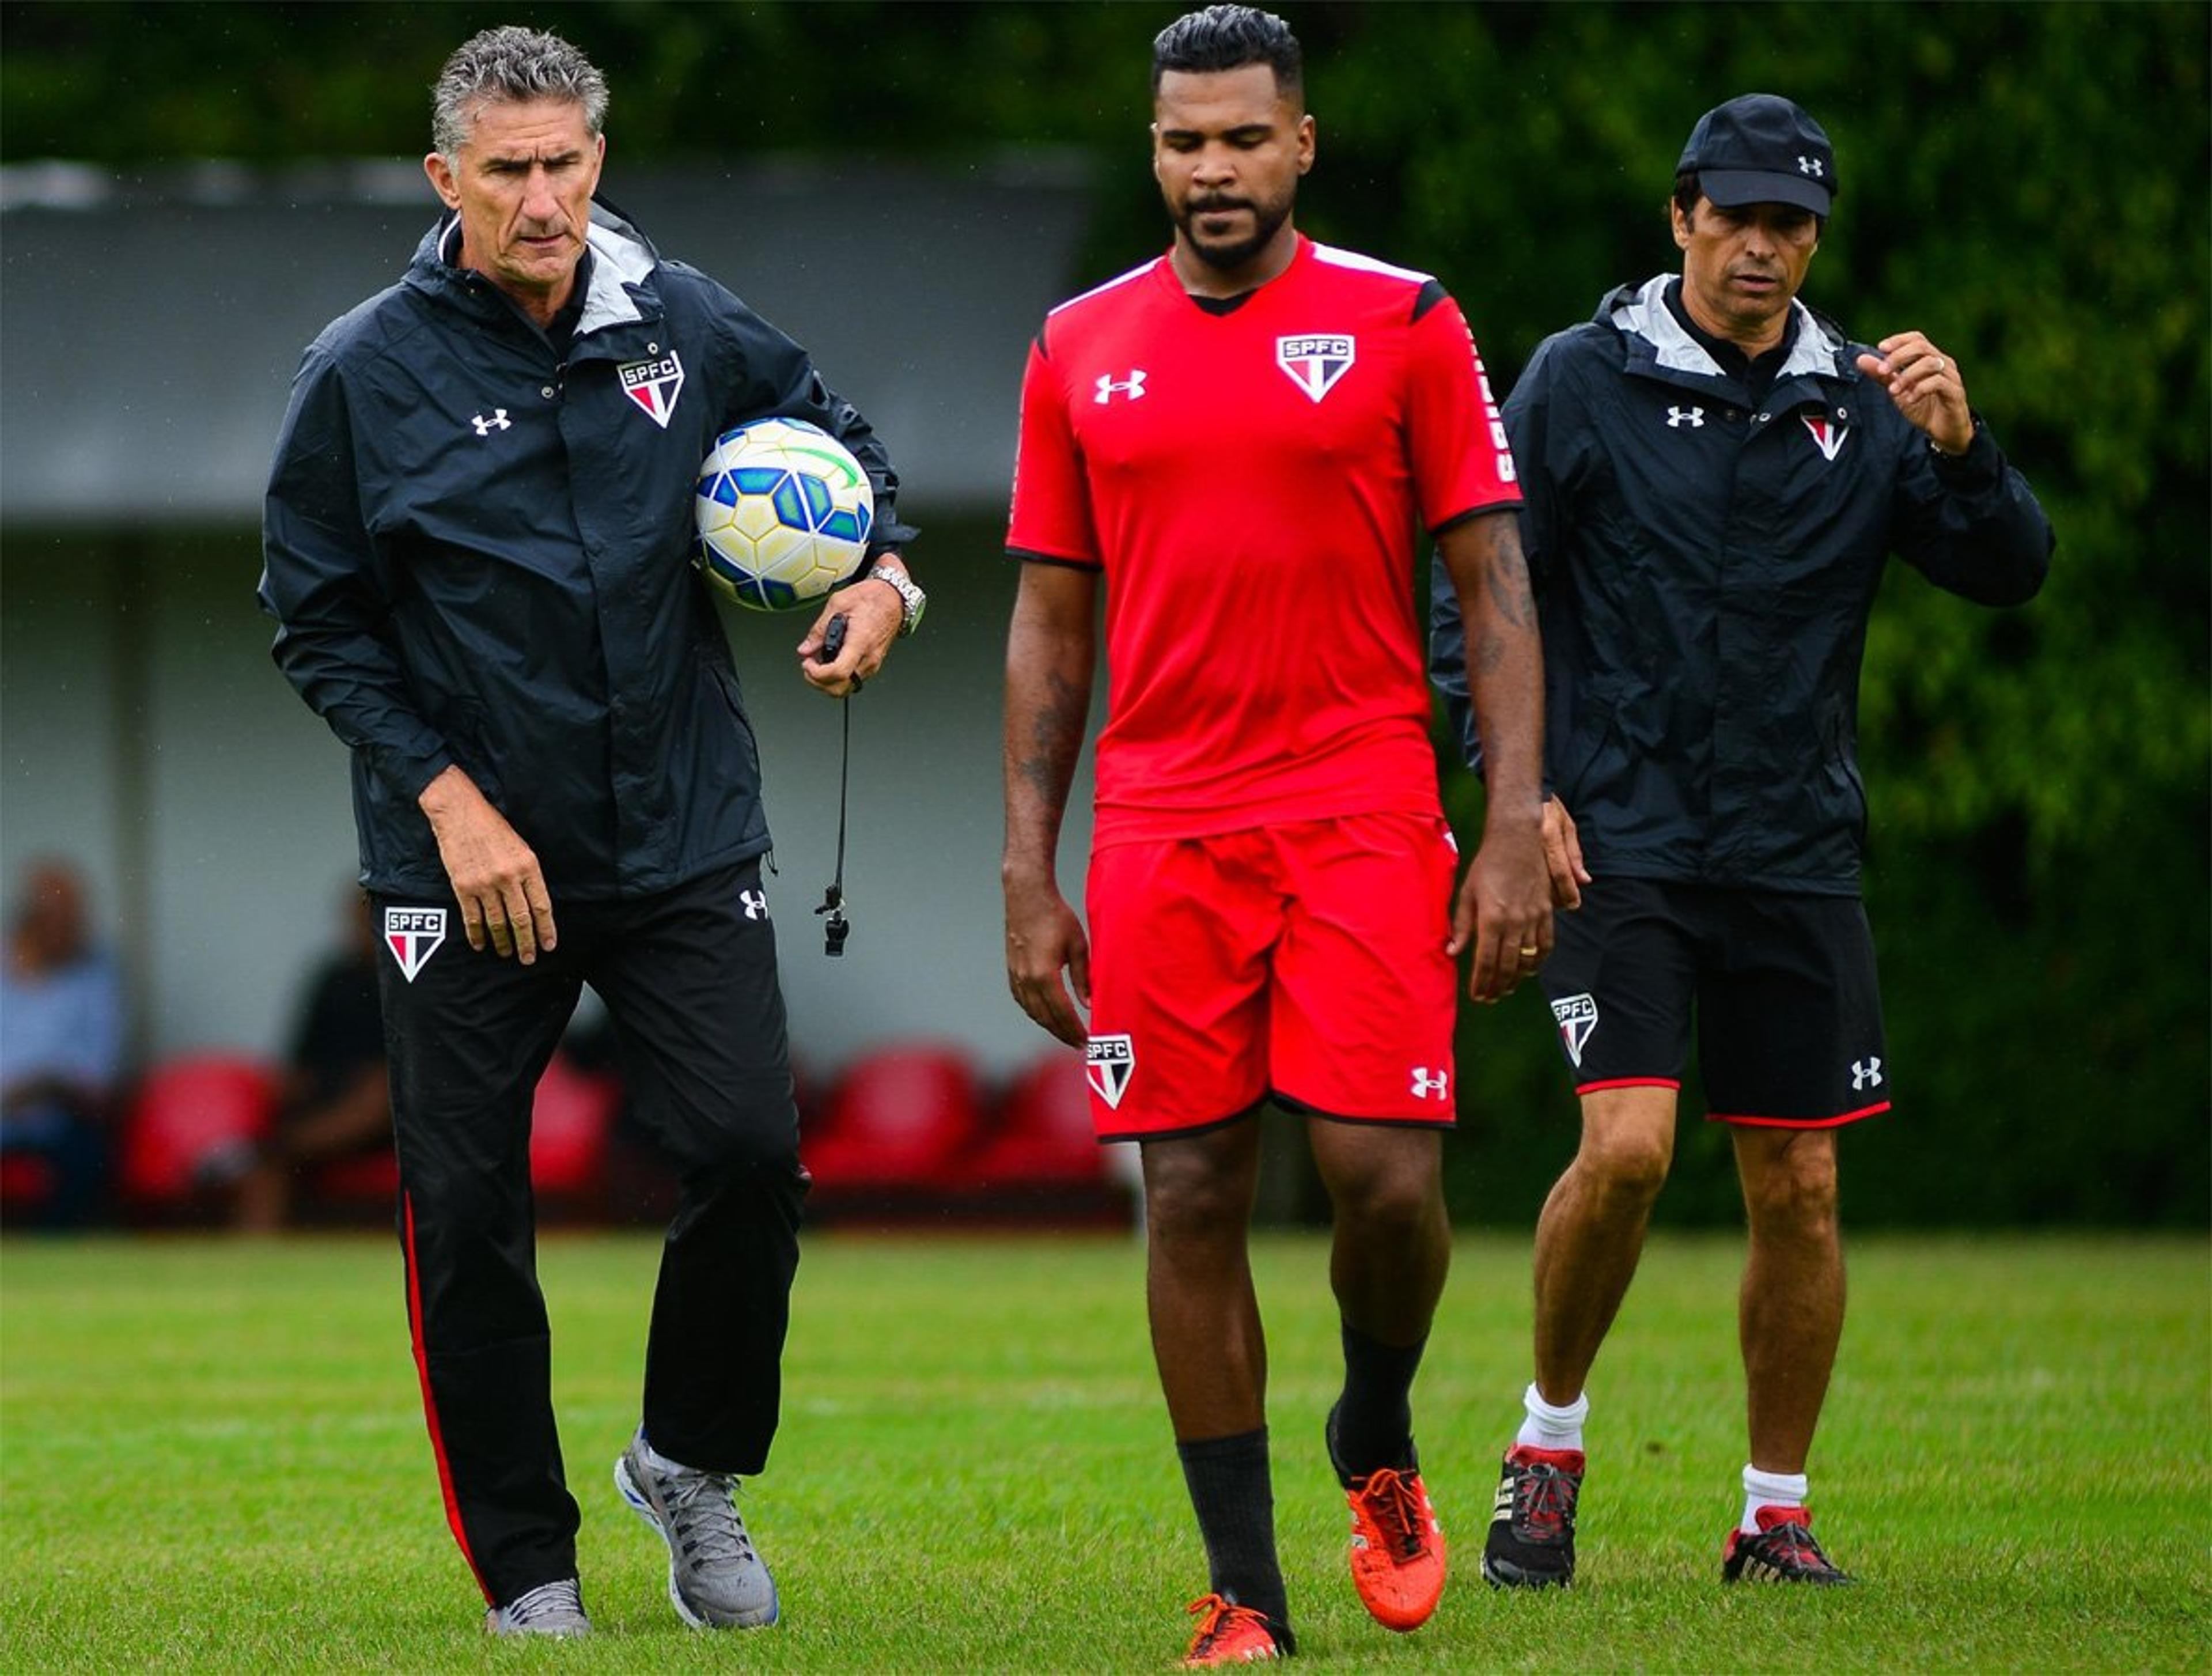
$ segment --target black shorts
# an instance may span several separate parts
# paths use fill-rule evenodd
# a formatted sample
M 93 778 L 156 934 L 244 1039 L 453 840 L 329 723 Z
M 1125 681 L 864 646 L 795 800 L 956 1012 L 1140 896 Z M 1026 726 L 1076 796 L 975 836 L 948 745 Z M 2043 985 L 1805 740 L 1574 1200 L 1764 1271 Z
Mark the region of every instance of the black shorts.
M 1887 1111 L 1890 1094 L 1874 946 L 1863 905 L 1857 898 L 1747 890 L 1633 878 L 1607 878 L 1584 887 L 1580 909 L 1557 916 L 1557 943 L 1541 977 L 1580 1094 L 1634 1085 L 1680 1088 L 1694 1015 L 1711 1119 L 1740 1124 L 1796 1128 L 1832 1127 Z

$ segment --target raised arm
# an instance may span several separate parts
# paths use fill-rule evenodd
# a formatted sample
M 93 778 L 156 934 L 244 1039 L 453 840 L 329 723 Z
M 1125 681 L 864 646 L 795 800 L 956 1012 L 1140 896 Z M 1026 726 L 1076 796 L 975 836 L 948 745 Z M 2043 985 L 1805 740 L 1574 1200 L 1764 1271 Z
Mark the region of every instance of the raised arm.
M 2055 545 L 2055 533 L 2025 480 L 2012 466 L 1970 405 L 1959 367 L 1917 331 L 1885 337 L 1874 352 L 1856 356 L 1857 369 L 1885 390 L 1893 404 L 1915 429 L 1897 478 L 1894 528 L 1898 552 L 1940 587 L 1978 603 L 1999 606 L 2023 603 L 2041 589 Z

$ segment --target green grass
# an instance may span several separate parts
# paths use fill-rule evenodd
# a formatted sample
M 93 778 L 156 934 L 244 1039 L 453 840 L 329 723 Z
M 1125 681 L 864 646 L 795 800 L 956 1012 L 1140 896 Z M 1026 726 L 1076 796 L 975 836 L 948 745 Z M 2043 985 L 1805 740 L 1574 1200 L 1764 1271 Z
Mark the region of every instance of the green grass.
M 799 1276 L 782 1437 L 744 1504 L 785 1594 L 784 1624 L 741 1638 L 687 1632 L 667 1608 L 659 1548 L 611 1494 L 607 1474 L 631 1427 L 654 1243 L 628 1235 L 549 1237 L 540 1259 L 555 1322 L 556 1398 L 583 1522 L 580 1557 L 599 1636 L 573 1646 L 492 1644 L 442 1516 L 408 1349 L 395 1249 L 373 1236 L 255 1246 L 185 1239 L 0 1246 L 0 1668 L 24 1669 L 1141 1670 L 1170 1666 L 1206 1575 L 1149 1362 L 1137 1249 L 1121 1238 L 926 1240 L 814 1237 Z M 1656 1240 L 1597 1373 L 1579 1582 L 1569 1594 L 1506 1598 L 1482 1586 L 1474 1566 L 1496 1463 L 1526 1379 L 1526 1241 L 1464 1240 L 1417 1396 L 1424 1465 L 1456 1549 L 1455 1579 L 1435 1621 L 1414 1636 L 1392 1636 L 1365 1619 L 1342 1572 L 1342 1512 L 1318 1447 L 1337 1359 L 1322 1243 L 1290 1236 L 1262 1240 L 1256 1260 L 1271 1334 L 1278 1523 L 1306 1667 L 1472 1670 L 2203 1670 L 2212 1665 L 2212 1273 L 2202 1240 L 1865 1238 L 1852 1246 L 1852 1314 L 1813 1468 L 1820 1529 L 1863 1585 L 1832 1594 L 1721 1589 L 1717 1563 L 1744 1451 L 1734 1325 L 1735 1240 Z

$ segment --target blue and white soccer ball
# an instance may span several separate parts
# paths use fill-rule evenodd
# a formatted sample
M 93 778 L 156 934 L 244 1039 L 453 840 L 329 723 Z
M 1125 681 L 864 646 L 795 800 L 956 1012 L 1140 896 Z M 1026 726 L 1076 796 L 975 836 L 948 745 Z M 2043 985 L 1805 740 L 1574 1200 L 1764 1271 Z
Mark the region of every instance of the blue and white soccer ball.
M 694 500 L 696 535 L 693 560 L 710 580 L 743 607 L 772 611 L 798 608 L 816 601 L 863 564 L 873 517 L 873 489 L 864 470 L 842 443 L 815 425 L 799 419 L 775 417 L 749 422 L 723 434 L 702 465 Z

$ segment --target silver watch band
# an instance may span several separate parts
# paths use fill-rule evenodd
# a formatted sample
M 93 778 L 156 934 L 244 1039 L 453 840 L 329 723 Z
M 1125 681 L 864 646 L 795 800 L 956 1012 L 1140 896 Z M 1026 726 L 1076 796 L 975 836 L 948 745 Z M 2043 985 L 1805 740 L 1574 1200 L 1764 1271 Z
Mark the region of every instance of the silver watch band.
M 899 632 L 902 637 L 911 635 L 918 625 L 927 597 L 923 590 L 902 571 L 878 564 L 868 570 L 864 579 L 882 581 L 892 587 L 901 598 L 902 619 Z

